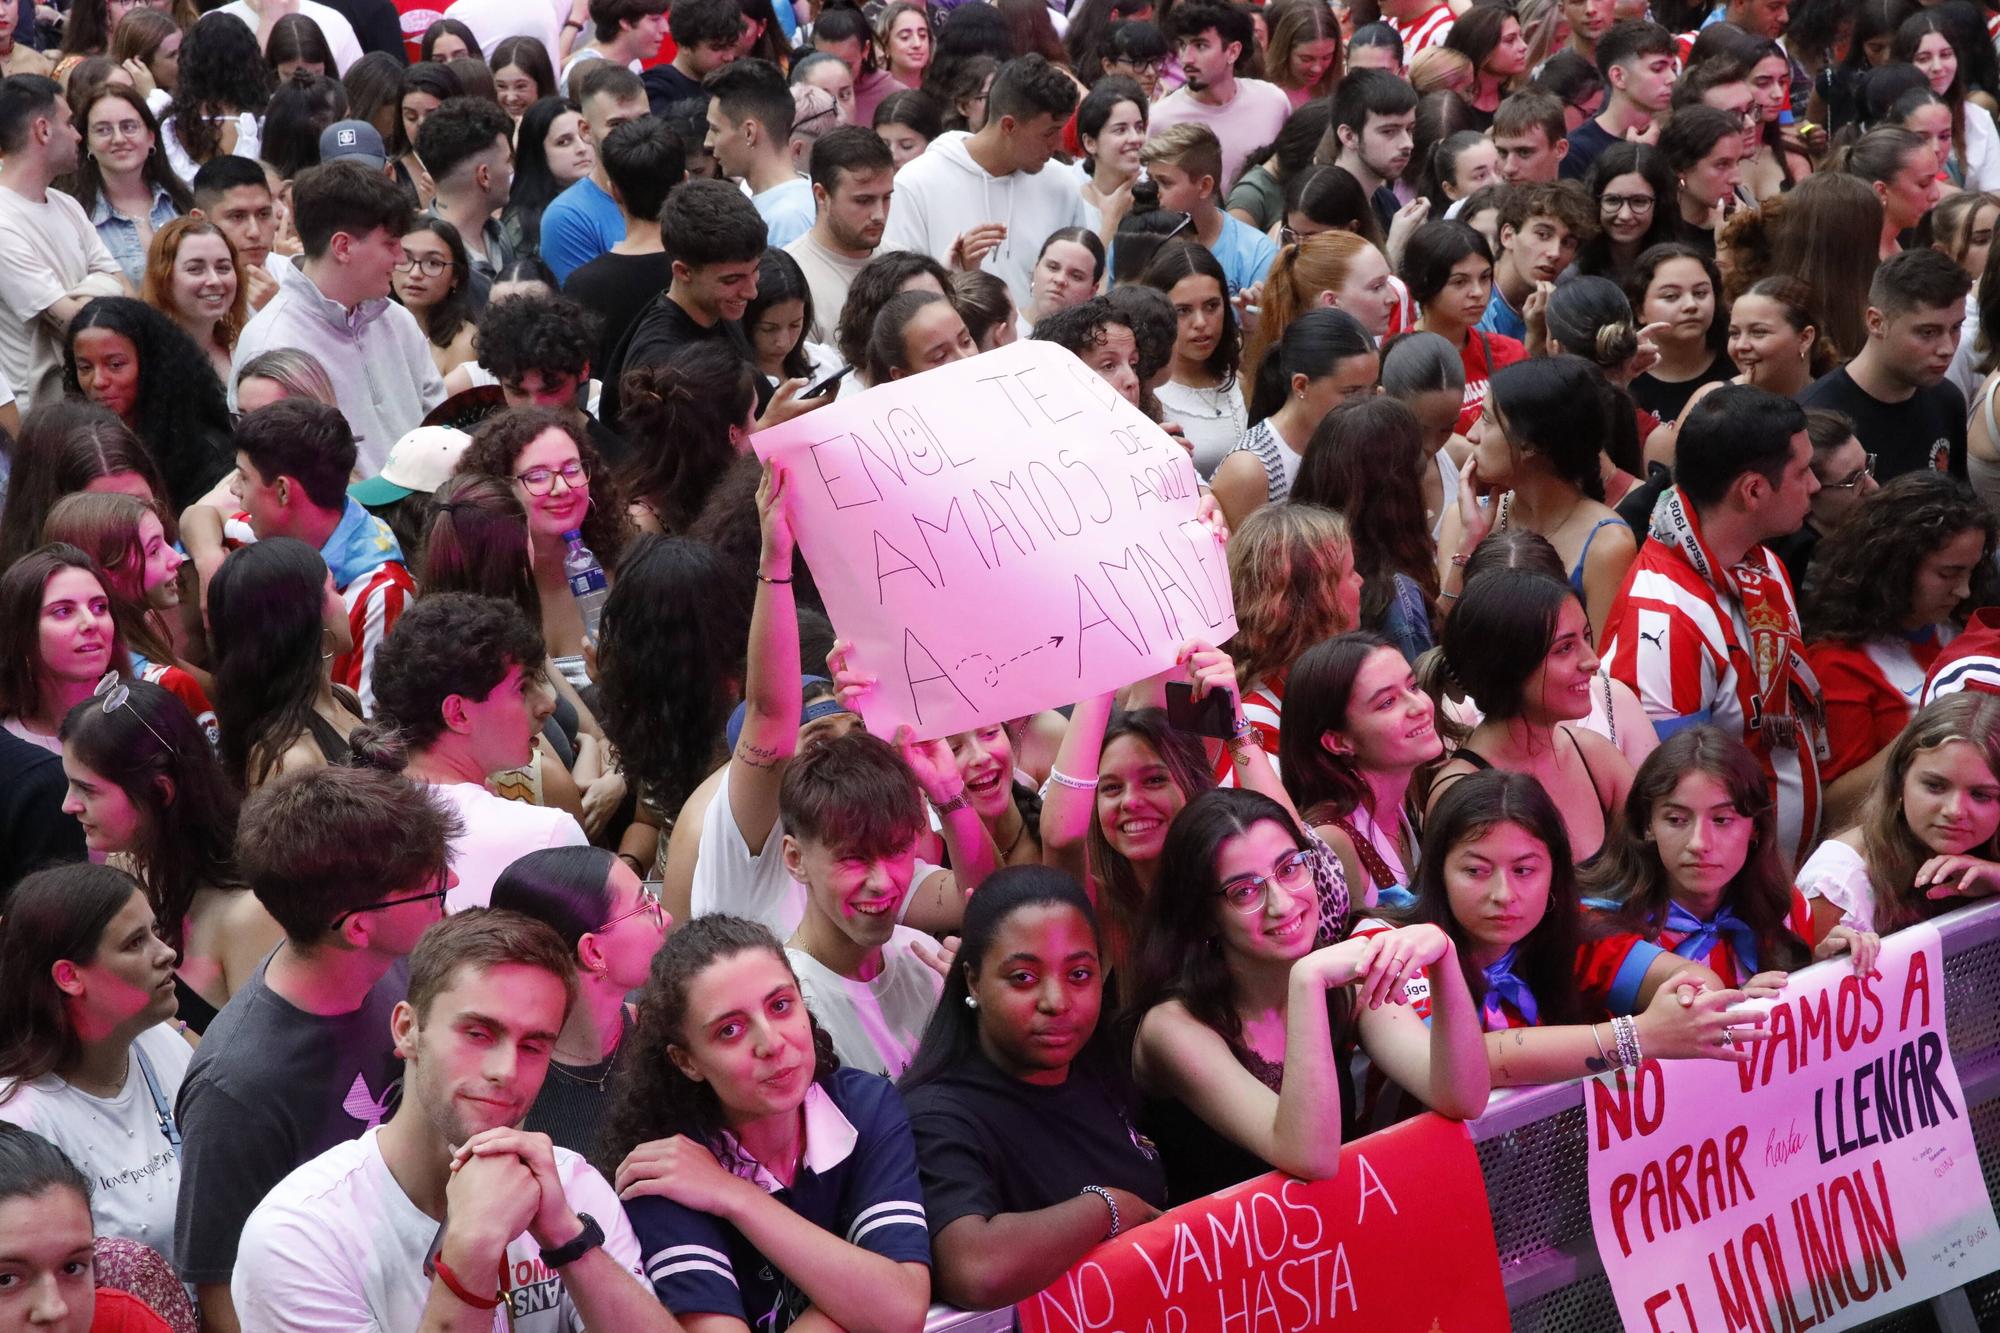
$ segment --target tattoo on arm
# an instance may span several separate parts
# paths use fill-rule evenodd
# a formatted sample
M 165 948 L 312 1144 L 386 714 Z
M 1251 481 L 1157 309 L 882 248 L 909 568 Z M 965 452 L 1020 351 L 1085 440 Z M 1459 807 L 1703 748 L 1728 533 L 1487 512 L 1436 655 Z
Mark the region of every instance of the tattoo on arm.
M 1611 1068 L 1609 1061 L 1601 1057 L 1593 1055 L 1584 1057 L 1584 1067 L 1593 1074 L 1603 1072 Z
M 774 749 L 745 740 L 740 743 L 737 750 L 737 757 L 753 768 L 768 769 L 777 766 L 781 761 L 782 756 Z

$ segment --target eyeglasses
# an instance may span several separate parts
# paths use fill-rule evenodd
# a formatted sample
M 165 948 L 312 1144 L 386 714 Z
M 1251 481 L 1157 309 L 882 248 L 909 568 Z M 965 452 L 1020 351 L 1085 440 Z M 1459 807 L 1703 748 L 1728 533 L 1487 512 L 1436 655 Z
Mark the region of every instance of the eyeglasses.
M 597 928 L 597 934 L 605 931 L 626 919 L 644 913 L 650 914 L 655 928 L 664 930 L 668 921 L 662 899 L 663 881 L 657 880 L 642 881 L 640 889 L 640 905 L 632 910 L 609 919 Z
M 369 903 L 340 913 L 329 923 L 328 930 L 335 929 L 349 918 L 361 914 L 405 905 L 435 901 L 441 911 L 452 883 L 452 877 L 448 869 L 439 881 L 439 887 L 429 892 Z
M 90 137 L 96 141 L 107 141 L 117 138 L 137 139 L 145 130 L 145 126 L 137 120 L 126 120 L 113 123 L 98 123 L 90 127 Z
M 1312 883 L 1311 853 L 1305 850 L 1296 850 L 1280 860 L 1269 875 L 1239 877 L 1224 884 L 1216 895 L 1224 898 L 1232 909 L 1246 914 L 1260 910 L 1266 905 L 1271 885 L 1276 884 L 1290 894 L 1302 891 Z
M 107 716 L 129 704 L 130 692 L 129 684 L 114 670 L 102 676 L 93 691 L 93 697 L 102 699 L 102 712 Z M 134 708 L 133 715 L 168 753 L 176 753 L 175 749 Z
M 1652 213 L 1656 201 L 1650 196 L 1635 196 L 1605 195 L 1600 198 L 1601 212 L 1605 215 L 1615 215 L 1620 212 L 1629 210 L 1634 216 L 1643 216 Z
M 588 465 L 580 458 L 570 460 L 559 469 L 535 467 L 513 477 L 530 496 L 542 496 L 550 493 L 557 478 L 561 479 L 569 489 L 576 490 L 589 480 L 590 472 Z
M 395 272 L 406 272 L 415 270 L 427 276 L 438 276 L 454 266 L 449 258 L 434 256 L 413 256 L 405 252 L 402 257 L 394 266 Z
M 1181 220 L 1168 232 L 1161 236 L 1160 241 L 1162 245 L 1187 230 L 1193 225 L 1192 213 L 1182 213 L 1178 215 Z
M 1822 481 L 1822 489 L 1835 490 L 1852 490 L 1858 487 L 1865 478 L 1874 477 L 1878 456 L 1874 453 L 1867 453 L 1864 464 L 1842 481 Z
M 1164 62 L 1156 60 L 1146 61 L 1134 61 L 1126 59 L 1114 58 L 1105 63 L 1114 66 L 1121 66 L 1135 75 L 1151 77 L 1160 74 Z

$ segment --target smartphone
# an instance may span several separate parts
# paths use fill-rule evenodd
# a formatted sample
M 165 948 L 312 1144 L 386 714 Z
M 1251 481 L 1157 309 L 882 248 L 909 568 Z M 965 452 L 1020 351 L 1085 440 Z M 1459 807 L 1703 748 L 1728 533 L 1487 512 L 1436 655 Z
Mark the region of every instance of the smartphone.
M 1214 689 L 1197 702 L 1193 697 L 1192 683 L 1170 682 L 1165 685 L 1166 709 L 1170 725 L 1180 731 L 1217 739 L 1229 739 L 1235 731 L 1229 695 L 1224 690 Z
M 841 380 L 853 370 L 853 366 L 844 366 L 803 390 L 798 396 L 803 399 L 815 399 L 825 396 L 836 388 Z

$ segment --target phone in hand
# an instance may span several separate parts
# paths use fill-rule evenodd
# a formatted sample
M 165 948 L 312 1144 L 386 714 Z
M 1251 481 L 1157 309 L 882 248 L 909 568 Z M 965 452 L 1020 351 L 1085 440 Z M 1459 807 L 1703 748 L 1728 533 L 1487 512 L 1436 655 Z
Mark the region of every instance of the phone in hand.
M 824 396 L 833 391 L 844 377 L 851 373 L 854 367 L 850 365 L 842 367 L 801 391 L 798 397 L 802 399 L 816 399 Z
M 1212 689 L 1198 701 L 1194 699 L 1192 683 L 1170 682 L 1165 685 L 1166 707 L 1169 724 L 1179 731 L 1216 739 L 1229 739 L 1236 732 L 1228 693 L 1222 689 Z

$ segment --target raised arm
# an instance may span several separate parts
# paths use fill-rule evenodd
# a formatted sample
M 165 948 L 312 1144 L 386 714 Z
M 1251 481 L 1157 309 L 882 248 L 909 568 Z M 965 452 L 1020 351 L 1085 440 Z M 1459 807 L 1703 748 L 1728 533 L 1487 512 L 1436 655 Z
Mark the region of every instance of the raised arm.
M 748 647 L 745 685 L 746 717 L 730 760 L 727 793 L 733 818 L 751 854 L 760 855 L 776 820 L 782 766 L 796 751 L 803 699 L 798 677 L 799 638 L 792 583 L 794 544 L 789 515 L 789 476 L 784 466 L 774 460 L 767 463 L 758 494 L 762 540 L 757 587 Z
M 1095 789 L 1104 737 L 1112 711 L 1115 691 L 1077 701 L 1054 761 L 1040 817 L 1040 829 L 1045 863 L 1066 870 L 1089 888 L 1086 870 L 1087 841 L 1095 806 Z

